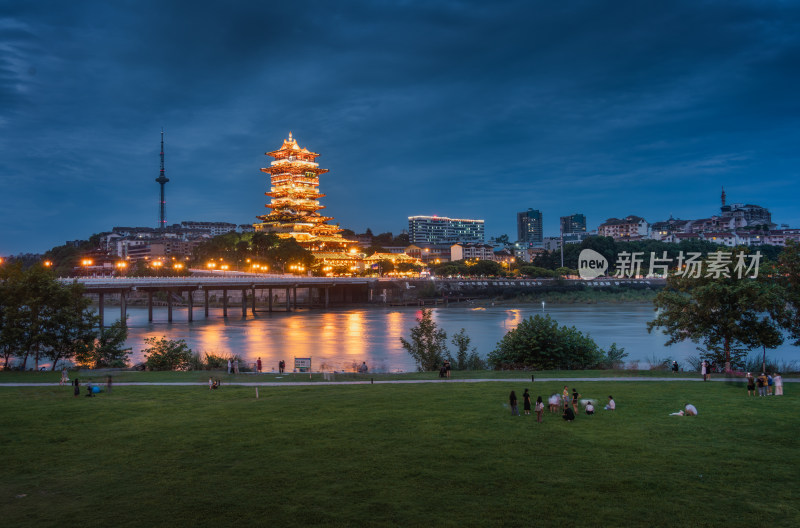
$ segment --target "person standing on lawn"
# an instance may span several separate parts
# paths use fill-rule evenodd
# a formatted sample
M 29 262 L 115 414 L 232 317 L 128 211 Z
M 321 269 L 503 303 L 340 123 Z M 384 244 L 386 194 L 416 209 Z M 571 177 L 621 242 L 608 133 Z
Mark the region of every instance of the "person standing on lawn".
M 544 406 L 543 404 L 542 397 L 538 396 L 534 409 L 536 413 L 537 417 L 537 421 L 538 423 L 542 423 L 542 419 Z
M 572 397 L 572 404 L 574 412 L 576 415 L 578 412 L 578 407 L 579 399 L 580 395 L 575 388 L 573 388 Z
M 752 374 L 753 373 L 748 372 L 746 376 L 747 386 L 747 390 L 748 396 L 754 396 L 756 387 L 755 383 L 755 379 Z
M 773 393 L 776 395 L 783 395 L 783 387 L 782 378 L 780 374 L 781 373 L 774 373 L 773 379 L 775 392 Z
M 512 416 L 519 416 L 517 398 L 515 393 L 516 392 L 512 390 L 510 393 L 509 397 L 509 401 L 511 409 L 511 412 Z
M 523 402 L 524 414 L 526 415 L 530 415 L 531 411 L 531 397 L 529 393 L 529 390 L 526 388 L 523 395 Z

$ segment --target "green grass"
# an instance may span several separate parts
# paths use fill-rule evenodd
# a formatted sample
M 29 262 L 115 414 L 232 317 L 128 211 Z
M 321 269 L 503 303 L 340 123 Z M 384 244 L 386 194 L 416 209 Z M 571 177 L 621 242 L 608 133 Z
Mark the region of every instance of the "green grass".
M 258 400 L 252 387 L 223 386 L 219 391 L 190 387 L 118 387 L 95 398 L 73 397 L 69 387 L 0 388 L 0 438 L 5 461 L 0 470 L 0 505 L 5 526 L 46 526 L 69 523 L 84 526 L 370 525 L 381 526 L 754 526 L 760 519 L 772 526 L 798 526 L 800 515 L 795 495 L 800 479 L 798 445 L 800 402 L 789 383 L 784 397 L 747 398 L 742 387 L 722 383 L 592 382 L 574 384 L 583 395 L 603 401 L 613 393 L 619 409 L 567 423 L 546 412 L 544 424 L 536 424 L 534 416 L 512 417 L 505 404 L 511 387 L 521 396 L 524 387 L 544 397 L 562 386 L 556 382 L 521 383 L 261 387 Z M 668 416 L 690 401 L 701 414 L 693 419 Z

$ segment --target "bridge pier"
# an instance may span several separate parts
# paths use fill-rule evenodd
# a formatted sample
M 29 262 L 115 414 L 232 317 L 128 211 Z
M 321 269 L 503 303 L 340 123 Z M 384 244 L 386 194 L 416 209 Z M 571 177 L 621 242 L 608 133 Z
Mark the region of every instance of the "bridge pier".
M 253 286 L 251 292 L 252 290 L 252 305 L 251 303 L 252 315 L 255 316 L 256 314 L 256 290 L 255 286 Z
M 241 298 L 242 318 L 246 317 L 247 313 L 247 290 L 242 288 L 241 293 Z
M 166 289 L 167 296 L 168 318 L 168 322 L 171 323 L 173 319 L 172 302 L 172 290 Z
M 99 308 L 99 326 L 101 329 L 104 328 L 104 294 L 105 293 L 101 292 L 98 295 L 99 305 L 98 310 Z
M 290 305 L 291 299 L 290 288 L 286 288 L 285 290 L 286 296 L 286 311 L 289 312 L 291 311 L 291 303 Z
M 268 288 L 268 311 L 271 313 L 273 310 L 273 302 L 272 287 Z
M 297 297 L 297 288 L 296 284 L 293 288 L 293 302 L 294 308 L 296 311 L 298 306 Z
M 207 319 L 209 315 L 209 294 L 207 289 L 204 289 L 204 314 Z
M 153 292 L 149 290 L 147 291 L 148 303 L 148 321 L 151 322 L 153 321 Z
M 227 310 L 228 304 L 227 289 L 223 289 L 223 317 L 226 319 L 228 315 Z
M 126 305 L 127 301 L 126 294 L 125 290 L 120 290 L 120 320 L 125 324 L 127 324 L 127 307 Z
M 193 290 L 189 290 L 187 291 L 188 297 L 188 322 L 192 322 L 193 320 Z
M 324 286 L 324 306 L 326 310 L 329 306 L 329 295 L 330 287 L 326 286 L 325 288 Z

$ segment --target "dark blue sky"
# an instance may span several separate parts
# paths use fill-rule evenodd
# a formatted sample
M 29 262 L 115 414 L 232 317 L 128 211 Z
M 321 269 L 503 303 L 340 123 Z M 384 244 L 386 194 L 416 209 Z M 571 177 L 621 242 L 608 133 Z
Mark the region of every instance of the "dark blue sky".
M 250 223 L 266 211 L 265 152 L 277 148 L 291 130 L 301 146 L 322 154 L 318 162 L 332 172 L 320 178 L 326 212 L 345 228 L 400 233 L 410 215 L 427 214 L 486 219 L 487 236 L 506 233 L 515 238 L 515 213 L 533 207 L 544 212 L 545 234 L 556 234 L 559 216 L 584 212 L 591 228 L 611 216 L 641 215 L 651 222 L 669 217 L 698 218 L 718 212 L 720 188 L 724 184 L 730 202 L 755 203 L 772 209 L 774 222 L 800 227 L 796 193 L 800 167 L 800 3 L 734 0 L 653 2 L 448 1 L 190 2 L 147 1 L 83 2 L 4 1 L 0 15 L 0 254 L 35 252 L 117 226 L 157 226 L 159 132 L 166 130 L 167 223 L 192 220 Z

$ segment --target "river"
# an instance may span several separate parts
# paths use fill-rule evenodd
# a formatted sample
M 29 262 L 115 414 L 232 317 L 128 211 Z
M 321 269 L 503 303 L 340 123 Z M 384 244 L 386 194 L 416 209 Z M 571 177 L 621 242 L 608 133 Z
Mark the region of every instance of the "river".
M 208 319 L 204 318 L 202 309 L 195 309 L 194 323 L 188 324 L 186 309 L 174 309 L 173 323 L 166 322 L 166 308 L 154 308 L 154 322 L 148 323 L 146 308 L 128 307 L 129 345 L 133 350 L 132 361 L 141 362 L 145 338 L 165 336 L 172 339 L 184 339 L 194 351 L 222 355 L 237 354 L 248 363 L 261 357 L 266 373 L 277 369 L 278 360 L 284 359 L 290 371 L 295 357 L 312 357 L 312 370 L 352 370 L 353 365 L 365 361 L 373 372 L 414 371 L 414 362 L 402 347 L 399 338 L 408 337 L 419 313 L 417 308 L 377 307 L 262 313 L 244 318 L 239 313 L 226 319 L 222 317 L 222 310 L 211 308 Z M 611 304 L 578 304 L 478 306 L 460 305 L 433 309 L 434 319 L 450 336 L 464 327 L 481 356 L 485 357 L 506 332 L 516 327 L 523 319 L 536 314 L 548 314 L 562 325 L 574 326 L 582 332 L 587 333 L 604 349 L 615 342 L 629 354 L 626 362 L 639 361 L 641 368 L 649 368 L 649 362 L 669 357 L 685 365 L 685 357 L 698 355 L 695 343 L 685 342 L 665 347 L 666 337 L 659 332 L 648 334 L 645 324 L 655 316 L 651 303 L 615 303 Z M 768 353 L 769 357 L 784 361 L 800 361 L 800 349 L 787 343 Z M 118 307 L 106 307 L 105 318 L 108 323 L 119 317 Z

